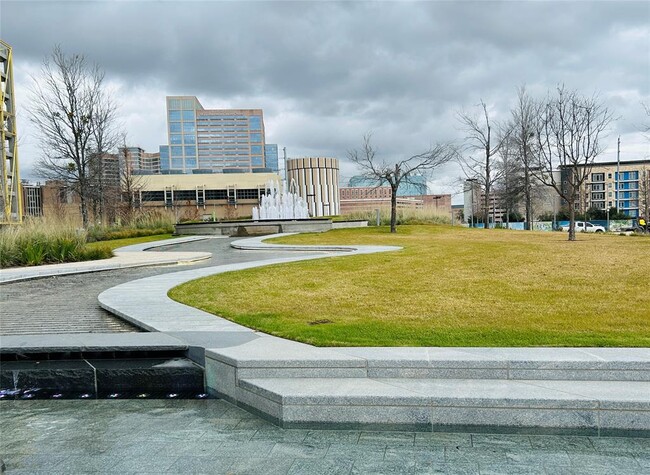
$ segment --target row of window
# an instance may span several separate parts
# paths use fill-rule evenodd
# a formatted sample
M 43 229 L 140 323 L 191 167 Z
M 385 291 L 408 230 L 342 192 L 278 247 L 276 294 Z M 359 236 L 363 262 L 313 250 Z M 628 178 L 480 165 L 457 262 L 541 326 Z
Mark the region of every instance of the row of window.
M 624 192 L 619 192 L 619 199 L 638 199 L 639 195 L 638 191 L 628 191 Z M 591 193 L 591 200 L 605 200 L 605 193 Z M 609 198 L 613 197 L 613 192 L 608 192 L 607 195 Z
M 207 134 L 213 134 L 220 135 L 225 132 L 247 132 L 250 130 L 245 127 L 234 127 L 230 128 L 220 127 L 210 128 L 199 125 L 197 130 L 202 133 Z
M 243 139 L 220 139 L 214 138 L 216 139 L 202 139 L 197 142 L 201 145 L 210 145 L 233 144 L 248 145 L 252 143 L 247 140 Z
M 173 201 L 193 201 L 197 199 L 197 194 L 199 198 L 203 195 L 206 200 L 226 200 L 228 196 L 227 190 L 204 190 L 204 196 L 202 190 L 173 190 L 173 192 L 167 191 L 144 191 L 141 193 L 142 201 L 153 202 L 164 202 L 166 193 L 168 202 L 173 195 Z M 260 195 L 264 194 L 266 190 L 250 189 L 239 189 L 235 190 L 237 199 L 258 199 Z
M 178 120 L 195 121 L 195 112 L 192 108 L 192 110 L 169 110 L 168 115 L 169 121 L 180 121 Z
M 623 181 L 638 180 L 639 176 L 639 171 L 627 171 L 620 173 L 620 180 Z M 592 173 L 591 178 L 591 182 L 605 182 L 605 173 Z M 619 180 L 618 179 L 619 174 L 615 172 L 613 175 L 615 180 Z M 607 174 L 608 179 L 612 179 L 612 172 Z
M 201 114 L 197 116 L 197 120 L 205 120 L 203 119 L 220 121 L 224 120 L 247 121 L 249 116 L 241 116 L 223 115 L 205 114 Z
M 170 122 L 169 127 L 170 133 L 174 133 L 187 132 L 194 133 L 196 129 L 195 122 Z

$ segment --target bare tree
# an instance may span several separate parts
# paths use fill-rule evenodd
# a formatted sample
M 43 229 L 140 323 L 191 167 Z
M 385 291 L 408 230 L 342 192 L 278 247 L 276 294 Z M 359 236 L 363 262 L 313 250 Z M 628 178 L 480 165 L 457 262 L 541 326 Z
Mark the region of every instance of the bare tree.
M 466 177 L 470 179 L 475 179 L 484 192 L 483 201 L 483 220 L 487 229 L 489 220 L 489 205 L 493 186 L 500 177 L 500 171 L 494 167 L 494 156 L 499 150 L 510 133 L 507 129 L 501 128 L 490 120 L 486 104 L 481 100 L 479 106 L 482 113 L 474 114 L 462 111 L 458 113 L 458 120 L 466 134 L 464 146 L 464 153 L 458 155 L 460 165 Z
M 96 188 L 98 171 L 103 167 L 97 163 L 105 153 L 117 143 L 113 127 L 115 120 L 115 107 L 103 85 L 104 75 L 97 65 L 89 65 L 83 55 L 75 54 L 67 57 L 58 45 L 53 51 L 50 58 L 45 58 L 39 77 L 33 77 L 31 105 L 28 112 L 30 120 L 39 130 L 43 154 L 37 165 L 37 170 L 42 177 L 64 181 L 79 196 L 83 226 L 89 225 L 88 208 Z
M 581 189 L 589 177 L 595 159 L 603 150 L 602 141 L 613 119 L 612 114 L 605 105 L 600 102 L 596 96 L 588 97 L 581 96 L 578 92 L 566 90 L 564 86 L 559 86 L 555 96 L 549 96 L 539 109 L 539 119 L 536 125 L 535 134 L 538 152 L 533 172 L 545 184 L 554 188 L 558 194 L 568 205 L 570 222 L 569 241 L 575 241 L 575 203 L 579 201 Z M 559 170 L 561 176 L 556 175 Z
M 381 185 L 388 185 L 391 189 L 391 210 L 390 233 L 396 233 L 397 203 L 397 193 L 399 186 L 403 183 L 411 183 L 411 177 L 419 175 L 428 175 L 436 168 L 452 160 L 455 155 L 454 149 L 449 144 L 436 144 L 424 152 L 396 162 L 388 162 L 379 160 L 376 155 L 376 151 L 371 142 L 371 133 L 364 135 L 362 149 L 348 151 L 348 158 L 362 170 L 362 176 Z
M 525 225 L 527 230 L 531 229 L 533 218 L 533 176 L 531 168 L 534 159 L 535 149 L 535 126 L 538 115 L 537 105 L 533 99 L 528 95 L 524 86 L 517 89 L 517 103 L 511 112 L 512 116 L 512 138 L 517 147 L 518 159 L 521 165 L 523 181 L 523 193 L 525 212 Z
M 511 138 L 503 143 L 496 157 L 495 168 L 498 172 L 499 178 L 495 183 L 495 190 L 498 194 L 506 215 L 506 225 L 509 227 L 511 213 L 517 208 L 523 195 L 525 194 L 525 182 L 523 172 L 523 168 L 519 159 L 517 142 Z

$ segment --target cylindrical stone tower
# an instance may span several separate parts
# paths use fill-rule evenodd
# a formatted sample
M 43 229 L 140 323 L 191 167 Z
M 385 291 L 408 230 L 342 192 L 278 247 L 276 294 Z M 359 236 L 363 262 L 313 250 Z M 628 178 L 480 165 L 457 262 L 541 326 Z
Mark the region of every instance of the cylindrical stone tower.
M 307 203 L 310 215 L 314 217 L 332 216 L 340 214 L 339 189 L 339 164 L 336 158 L 300 158 L 298 159 L 287 159 L 286 165 L 288 191 L 296 191 Z

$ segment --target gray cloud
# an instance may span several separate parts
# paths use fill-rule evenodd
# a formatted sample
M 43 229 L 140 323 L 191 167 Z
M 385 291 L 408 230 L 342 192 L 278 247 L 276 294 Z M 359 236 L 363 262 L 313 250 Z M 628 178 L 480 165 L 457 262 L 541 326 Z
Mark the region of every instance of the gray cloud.
M 263 107 L 269 139 L 287 147 L 290 155 L 328 155 L 343 159 L 347 150 L 360 144 L 362 134 L 373 129 L 380 151 L 393 155 L 409 155 L 436 141 L 461 138 L 455 122 L 455 110 L 473 107 L 481 98 L 491 105 L 496 117 L 507 118 L 518 85 L 525 84 L 532 93 L 541 94 L 561 83 L 590 95 L 596 90 L 620 118 L 611 135 L 623 134 L 633 155 L 648 155 L 648 145 L 638 133 L 639 124 L 645 120 L 640 101 L 650 102 L 650 4 L 643 2 L 371 2 L 90 2 L 2 1 L 2 37 L 14 47 L 16 67 L 23 65 L 21 71 L 33 70 L 57 43 L 67 52 L 81 52 L 104 68 L 108 79 L 119 85 L 125 123 L 132 141 L 154 151 L 165 139 L 164 96 L 176 94 L 196 95 L 206 107 Z M 447 166 L 435 184 L 450 182 L 459 171 Z

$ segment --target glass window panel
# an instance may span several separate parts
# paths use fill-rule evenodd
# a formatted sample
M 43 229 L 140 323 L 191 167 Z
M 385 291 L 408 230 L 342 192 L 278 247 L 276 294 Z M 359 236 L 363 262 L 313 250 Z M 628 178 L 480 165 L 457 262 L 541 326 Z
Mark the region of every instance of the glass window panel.
M 175 169 L 183 169 L 183 162 L 182 158 L 173 158 L 172 161 L 172 168 Z
M 195 126 L 194 122 L 183 122 L 183 131 L 186 132 L 191 132 L 191 133 L 195 132 Z
M 194 121 L 195 117 L 195 113 L 194 110 L 183 110 L 182 112 L 182 116 L 183 120 L 188 121 Z
M 179 134 L 174 134 L 170 135 L 170 143 L 173 144 L 181 144 L 182 142 L 182 136 Z
M 170 122 L 170 132 L 174 133 L 175 132 L 181 132 L 181 123 L 179 122 Z
M 186 159 L 185 164 L 186 168 L 196 168 L 196 159 Z
M 185 149 L 185 155 L 189 157 L 194 156 L 196 156 L 196 147 L 194 146 L 186 146 Z
M 254 166 L 261 166 L 263 165 L 263 161 L 261 156 L 255 156 L 251 157 L 251 164 Z
M 187 144 L 194 144 L 196 143 L 196 139 L 195 135 L 191 134 L 184 134 L 184 143 Z
M 259 143 L 262 141 L 262 137 L 260 133 L 252 133 L 250 136 L 250 141 L 254 143 Z
M 250 130 L 261 130 L 261 117 L 259 116 L 251 116 L 249 119 L 249 126 Z
M 170 110 L 169 113 L 169 120 L 180 120 L 181 118 L 181 111 L 177 110 Z
M 172 146 L 171 149 L 172 157 L 181 157 L 182 155 L 182 147 L 180 146 Z
M 254 155 L 262 154 L 262 147 L 259 145 L 252 145 L 251 148 L 251 154 L 256 154 Z
M 180 109 L 181 107 L 181 101 L 178 99 L 170 99 L 169 102 L 169 108 L 172 109 Z

